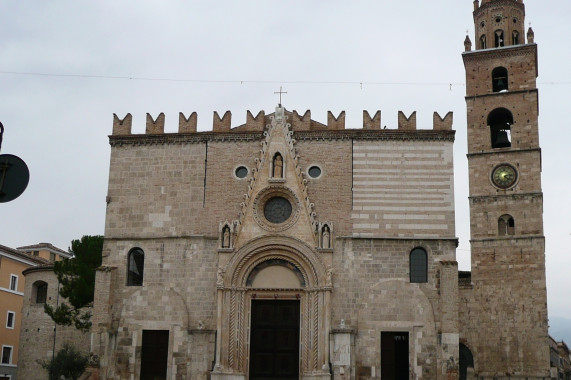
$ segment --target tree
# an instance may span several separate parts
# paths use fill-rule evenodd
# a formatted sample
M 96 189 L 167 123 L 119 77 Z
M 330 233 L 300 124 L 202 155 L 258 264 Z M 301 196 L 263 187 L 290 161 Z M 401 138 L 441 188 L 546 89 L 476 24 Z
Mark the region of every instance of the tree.
M 84 236 L 79 240 L 72 240 L 69 252 L 75 256 L 70 259 L 64 259 L 54 264 L 54 271 L 60 283 L 59 294 L 65 299 L 55 308 L 45 303 L 44 308 L 45 312 L 59 325 L 69 326 L 73 324 L 78 329 L 85 332 L 91 328 L 91 312 L 88 308 L 93 305 L 96 270 L 102 263 L 103 236 L 97 235 L 95 236 Z
M 39 361 L 43 368 L 48 370 L 49 380 L 60 380 L 62 376 L 66 379 L 76 380 L 83 374 L 89 361 L 89 355 L 80 352 L 68 343 L 65 343 L 63 347 L 59 350 L 54 358 L 44 361 Z

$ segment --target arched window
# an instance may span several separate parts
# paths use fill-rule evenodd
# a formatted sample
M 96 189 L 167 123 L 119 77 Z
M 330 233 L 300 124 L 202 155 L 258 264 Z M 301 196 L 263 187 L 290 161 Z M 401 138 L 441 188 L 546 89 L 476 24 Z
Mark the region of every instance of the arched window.
M 486 35 L 485 34 L 480 37 L 480 48 L 482 49 L 486 49 L 487 47 L 486 39 Z
M 494 34 L 495 36 L 495 47 L 501 47 L 505 46 L 504 35 L 504 31 L 502 30 L 496 30 Z
M 515 223 L 514 218 L 510 215 L 506 214 L 501 216 L 498 220 L 498 234 L 499 236 L 503 236 L 514 235 L 515 231 Z
M 410 256 L 410 283 L 424 283 L 428 281 L 427 253 L 424 249 L 420 248 L 416 248 L 411 251 Z
M 493 92 L 498 92 L 506 90 L 508 90 L 508 72 L 506 68 L 502 67 L 496 67 L 492 72 L 493 88 Z
M 459 379 L 462 380 L 467 380 L 468 376 L 467 377 L 468 368 L 474 368 L 474 361 L 473 356 L 470 349 L 460 342 L 459 347 L 459 364 L 460 368 Z
M 519 32 L 517 31 L 513 31 L 512 34 L 512 44 L 514 45 L 518 45 L 519 43 Z
M 144 253 L 142 249 L 138 248 L 134 248 L 129 251 L 128 257 L 128 262 L 127 285 L 130 286 L 143 286 L 144 262 Z
M 491 137 L 491 144 L 492 148 L 502 148 L 511 147 L 511 126 L 513 123 L 513 116 L 510 111 L 504 108 L 498 108 L 491 112 L 488 117 L 488 126 L 490 127 Z
M 32 302 L 36 304 L 42 304 L 46 303 L 47 297 L 48 284 L 46 282 L 42 281 L 36 281 L 32 286 Z

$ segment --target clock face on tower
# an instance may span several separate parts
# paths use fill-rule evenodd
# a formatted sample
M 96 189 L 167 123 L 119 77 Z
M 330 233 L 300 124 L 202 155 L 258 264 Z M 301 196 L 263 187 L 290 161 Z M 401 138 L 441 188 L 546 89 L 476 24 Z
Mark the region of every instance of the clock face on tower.
M 493 169 L 491 176 L 492 181 L 495 186 L 502 189 L 506 189 L 512 187 L 515 183 L 517 179 L 517 173 L 516 169 L 512 166 L 508 164 L 500 164 Z

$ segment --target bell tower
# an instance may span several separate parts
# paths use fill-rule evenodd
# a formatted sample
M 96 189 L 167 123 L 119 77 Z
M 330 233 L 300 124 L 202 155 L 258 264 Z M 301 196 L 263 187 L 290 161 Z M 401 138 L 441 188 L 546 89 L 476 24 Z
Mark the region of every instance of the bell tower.
M 549 377 L 549 360 L 543 219 L 543 197 L 541 185 L 541 153 L 538 130 L 537 47 L 531 27 L 524 39 L 525 6 L 522 0 L 474 0 L 475 50 L 468 36 L 464 42 L 465 51 L 462 55 L 466 72 L 466 89 L 471 242 L 472 290 L 466 305 L 469 310 L 466 314 L 461 341 L 473 353 L 475 369 L 479 379 L 490 379 L 500 376 L 534 379 Z

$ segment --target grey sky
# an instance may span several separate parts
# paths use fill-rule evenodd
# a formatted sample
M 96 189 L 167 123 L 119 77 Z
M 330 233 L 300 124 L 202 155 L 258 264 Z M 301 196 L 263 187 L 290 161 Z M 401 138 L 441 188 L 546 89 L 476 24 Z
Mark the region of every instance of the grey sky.
M 467 29 L 473 41 L 472 0 L 328 1 L 304 0 L 210 1 L 154 0 L 120 1 L 0 1 L 0 119 L 6 128 L 1 154 L 16 154 L 27 162 L 32 176 L 26 193 L 13 202 L 0 205 L 0 244 L 14 247 L 47 241 L 66 250 L 71 240 L 86 234 L 103 234 L 109 157 L 108 136 L 111 132 L 113 112 L 120 117 L 133 114 L 133 133 L 144 133 L 146 112 L 155 117 L 162 111 L 166 114 L 166 132 L 176 132 L 179 113 L 197 112 L 199 130 L 211 129 L 213 111 L 232 111 L 232 126 L 244 123 L 247 110 L 272 112 L 279 98 L 272 93 L 284 86 L 283 105 L 289 110 L 311 110 L 313 119 L 326 123 L 328 109 L 337 115 L 345 109 L 349 128 L 361 128 L 362 110 L 382 110 L 382 125 L 395 129 L 398 109 L 408 115 L 417 110 L 418 128 L 432 128 L 432 112 L 454 111 L 456 220 L 460 269 L 469 269 L 469 231 L 467 187 L 465 79 L 461 55 Z M 567 0 L 526 0 L 527 13 L 526 24 L 532 25 L 539 48 L 540 134 L 542 153 L 549 315 L 571 315 L 568 291 L 571 286 L 571 226 L 569 222 L 571 178 L 570 122 L 563 116 L 570 107 L 571 77 L 568 70 L 571 57 L 569 46 L 571 3 Z

